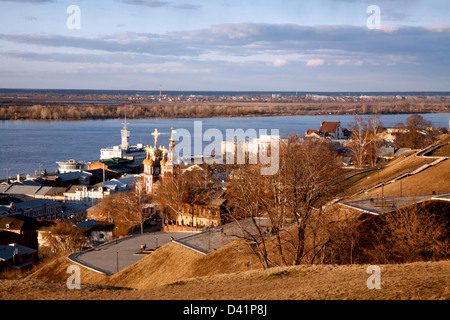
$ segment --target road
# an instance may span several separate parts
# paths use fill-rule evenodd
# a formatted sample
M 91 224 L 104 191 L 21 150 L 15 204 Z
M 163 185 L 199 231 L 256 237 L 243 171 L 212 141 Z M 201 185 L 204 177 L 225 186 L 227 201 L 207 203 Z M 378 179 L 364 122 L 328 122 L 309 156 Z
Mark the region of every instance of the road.
M 91 268 L 103 273 L 110 275 L 126 268 L 146 256 L 147 254 L 141 252 L 141 245 L 146 245 L 147 249 L 155 249 L 171 241 L 171 238 L 178 239 L 192 234 L 192 232 L 168 232 L 146 230 L 143 235 L 139 233 L 114 241 L 98 246 L 91 250 L 73 254 L 68 257 L 75 262 Z

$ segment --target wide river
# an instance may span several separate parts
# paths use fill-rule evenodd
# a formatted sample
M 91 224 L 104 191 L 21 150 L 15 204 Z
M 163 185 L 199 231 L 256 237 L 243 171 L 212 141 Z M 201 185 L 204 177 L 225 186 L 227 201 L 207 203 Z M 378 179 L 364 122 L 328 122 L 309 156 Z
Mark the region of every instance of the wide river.
M 99 159 L 101 148 L 119 145 L 123 120 L 85 120 L 81 121 L 56 121 L 52 122 L 30 121 L 0 121 L 0 180 L 5 179 L 7 174 L 11 177 L 15 177 L 19 173 L 32 175 L 45 169 L 49 172 L 56 170 L 57 166 L 56 161 L 63 161 L 71 159 L 90 161 Z M 342 126 L 346 127 L 354 120 L 354 116 L 338 115 L 324 116 L 297 116 L 229 118 L 177 119 L 157 119 L 127 120 L 130 133 L 130 144 L 135 145 L 139 143 L 146 145 L 154 145 L 154 139 L 151 134 L 156 128 L 163 133 L 158 140 L 158 145 L 163 145 L 167 147 L 171 127 L 180 132 L 187 130 L 192 133 L 192 140 L 194 140 L 194 122 L 199 121 L 196 126 L 204 132 L 210 129 L 218 129 L 226 139 L 226 129 L 254 129 L 259 133 L 264 134 L 260 129 L 267 129 L 267 133 L 271 134 L 271 129 L 278 129 L 281 135 L 296 133 L 302 137 L 306 129 L 318 129 L 322 121 L 340 121 Z M 450 113 L 442 114 L 422 114 L 424 118 L 431 121 L 435 127 L 449 127 Z M 394 126 L 398 123 L 405 121 L 409 114 L 399 115 L 381 115 L 380 119 L 384 126 Z M 211 143 L 205 140 L 199 150 Z M 193 147 L 193 154 L 198 154 Z

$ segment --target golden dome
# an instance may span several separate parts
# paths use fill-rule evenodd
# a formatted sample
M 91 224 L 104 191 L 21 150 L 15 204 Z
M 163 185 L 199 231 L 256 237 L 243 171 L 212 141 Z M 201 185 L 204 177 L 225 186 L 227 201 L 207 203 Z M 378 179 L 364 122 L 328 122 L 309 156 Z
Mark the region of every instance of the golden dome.
M 153 166 L 153 161 L 150 159 L 145 159 L 143 162 L 144 166 Z

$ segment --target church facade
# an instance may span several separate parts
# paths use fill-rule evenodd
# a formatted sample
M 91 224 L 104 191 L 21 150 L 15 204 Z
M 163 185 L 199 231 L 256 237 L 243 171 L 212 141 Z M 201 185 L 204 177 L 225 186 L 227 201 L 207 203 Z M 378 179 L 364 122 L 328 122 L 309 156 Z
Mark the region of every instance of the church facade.
M 174 173 L 177 166 L 175 156 L 175 140 L 173 136 L 174 131 L 172 127 L 171 136 L 169 140 L 169 150 L 163 146 L 158 146 L 158 137 L 161 133 L 156 129 L 152 134 L 155 140 L 154 146 L 148 146 L 145 148 L 146 156 L 143 162 L 143 170 L 142 177 L 145 187 L 145 191 L 149 194 L 154 194 L 160 184 L 160 179 L 165 177 L 165 175 Z

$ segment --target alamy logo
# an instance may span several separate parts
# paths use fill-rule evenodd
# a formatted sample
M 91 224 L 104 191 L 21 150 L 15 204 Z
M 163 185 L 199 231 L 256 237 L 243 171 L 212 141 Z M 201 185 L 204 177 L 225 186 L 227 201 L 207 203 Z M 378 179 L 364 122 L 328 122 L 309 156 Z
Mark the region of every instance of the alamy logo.
M 270 136 L 267 129 L 260 129 L 258 133 L 255 129 L 226 129 L 225 140 L 223 134 L 219 129 L 211 128 L 203 132 L 203 126 L 202 121 L 194 121 L 193 139 L 189 130 L 180 128 L 175 130 L 174 139 L 179 142 L 175 146 L 175 153 L 178 158 L 186 158 L 193 154 L 206 156 L 205 158 L 201 157 L 194 158 L 194 164 L 208 163 L 222 164 L 225 156 L 225 164 L 262 164 L 260 171 L 261 175 L 273 175 L 277 173 L 279 168 L 279 158 L 280 138 L 278 129 L 270 129 Z M 203 147 L 203 142 L 208 142 L 207 146 Z M 193 143 L 194 149 L 194 153 L 191 152 Z
M 75 5 L 71 5 L 66 9 L 67 14 L 70 14 L 66 21 L 66 25 L 69 30 L 80 29 L 81 29 L 81 10 L 79 6 Z
M 81 272 L 79 266 L 75 265 L 71 265 L 67 267 L 66 273 L 71 274 L 67 280 L 66 283 L 68 289 L 70 290 L 77 289 L 81 289 Z
M 366 282 L 367 288 L 371 290 L 374 289 L 381 289 L 381 270 L 379 266 L 374 265 L 370 265 L 367 269 L 366 272 L 367 274 L 371 274 L 367 280 Z
M 367 28 L 371 30 L 376 29 L 381 29 L 381 10 L 379 6 L 375 5 L 370 5 L 367 9 L 366 13 L 371 15 L 367 18 L 366 24 Z

